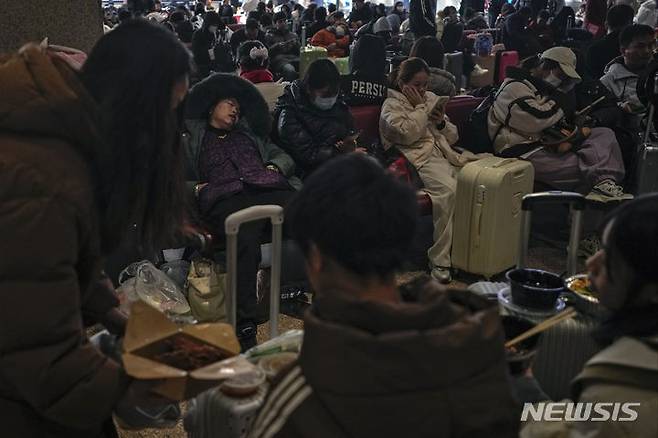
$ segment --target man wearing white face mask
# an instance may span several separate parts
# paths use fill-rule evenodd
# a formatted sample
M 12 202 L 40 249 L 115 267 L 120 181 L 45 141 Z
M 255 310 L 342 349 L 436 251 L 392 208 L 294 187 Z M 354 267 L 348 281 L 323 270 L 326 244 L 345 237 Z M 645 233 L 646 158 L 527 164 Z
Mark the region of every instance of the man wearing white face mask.
M 516 68 L 508 69 L 507 78 L 500 87 L 488 116 L 489 134 L 497 154 L 508 157 L 520 157 L 528 160 L 535 166 L 535 180 L 555 189 L 577 191 L 587 195 L 589 199 L 601 202 L 616 201 L 631 198 L 619 184 L 624 180 L 625 170 L 619 145 L 612 130 L 601 127 L 589 128 L 573 121 L 574 109 L 566 95 L 581 79 L 576 70 L 576 55 L 567 47 L 554 47 L 542 53 L 538 65 L 530 70 Z M 553 142 L 556 133 L 565 139 Z
M 305 77 L 290 84 L 279 99 L 275 109 L 275 119 L 277 123 L 278 143 L 295 161 L 299 177 L 305 177 L 318 167 L 336 155 L 352 152 L 357 149 L 352 117 L 347 106 L 339 95 L 340 85 L 340 75 L 334 63 L 327 59 L 313 61 L 306 72 Z

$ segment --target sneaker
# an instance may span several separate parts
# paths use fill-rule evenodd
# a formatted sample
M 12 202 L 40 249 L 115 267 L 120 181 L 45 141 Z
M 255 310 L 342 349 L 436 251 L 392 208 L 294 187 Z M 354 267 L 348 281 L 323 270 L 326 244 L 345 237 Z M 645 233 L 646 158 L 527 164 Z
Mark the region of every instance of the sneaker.
M 450 268 L 441 267 L 435 266 L 437 267 L 432 268 L 431 273 L 431 277 L 443 284 L 447 284 L 452 280 Z
M 471 77 L 478 77 L 486 75 L 489 71 L 488 69 L 485 69 L 476 64 L 471 74 Z
M 254 323 L 248 322 L 237 326 L 236 334 L 241 347 L 241 352 L 243 353 L 253 347 L 257 345 L 257 327 Z
M 608 202 L 629 200 L 633 199 L 633 195 L 625 193 L 622 187 L 613 181 L 608 179 L 601 182 L 594 186 L 590 193 L 586 197 L 586 199 L 597 202 L 607 203 Z
M 583 239 L 579 244 L 578 253 L 578 257 L 583 258 L 588 258 L 592 256 L 601 249 L 601 244 L 600 240 L 597 235 L 591 235 Z

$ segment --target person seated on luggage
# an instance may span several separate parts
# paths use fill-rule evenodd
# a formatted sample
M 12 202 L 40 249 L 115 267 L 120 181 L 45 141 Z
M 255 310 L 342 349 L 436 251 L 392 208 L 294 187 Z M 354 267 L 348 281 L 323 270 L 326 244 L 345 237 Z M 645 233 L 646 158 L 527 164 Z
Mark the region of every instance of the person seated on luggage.
M 439 96 L 447 96 L 452 97 L 456 95 L 456 90 L 455 77 L 449 72 L 443 69 L 444 63 L 444 53 L 443 46 L 437 38 L 430 36 L 426 36 L 418 39 L 414 44 L 410 53 L 410 57 L 416 57 L 424 60 L 430 68 L 430 74 L 428 86 L 428 90 Z
M 452 232 L 457 180 L 457 173 L 467 162 L 477 160 L 477 156 L 467 151 L 459 153 L 450 146 L 458 140 L 458 130 L 445 115 L 445 104 L 437 105 L 440 98 L 428 90 L 430 70 L 427 64 L 421 58 L 410 58 L 405 61 L 390 75 L 388 95 L 382 108 L 380 122 L 380 136 L 385 149 L 393 147 L 399 149 L 417 170 L 425 186 L 423 190 L 429 195 L 432 201 L 434 228 L 434 242 L 428 253 L 432 276 L 442 282 L 450 282 Z
M 233 51 L 236 56 L 238 47 L 244 42 L 250 40 L 257 40 L 267 45 L 265 34 L 260 28 L 258 20 L 249 17 L 246 22 L 245 27 L 233 33 L 230 39 L 230 44 Z
M 330 25 L 327 21 L 327 9 L 324 7 L 320 7 L 316 9 L 314 16 L 314 22 L 307 28 L 307 32 L 306 37 L 311 38 L 319 31 L 326 28 Z
M 298 76 L 297 70 L 299 63 L 299 54 L 300 46 L 298 36 L 289 30 L 286 15 L 282 12 L 275 13 L 273 19 L 275 27 L 266 34 L 266 44 L 269 49 L 272 71 L 279 75 L 285 80 L 290 81 L 295 80 Z
M 353 29 L 357 29 L 364 25 L 372 20 L 373 16 L 373 11 L 370 6 L 370 3 L 363 0 L 354 0 L 353 8 L 348 18 L 349 26 Z
M 473 30 L 478 31 L 489 28 L 487 21 L 480 12 L 476 12 L 473 8 L 469 7 L 465 9 L 464 19 L 465 25 L 465 30 Z
M 545 50 L 555 45 L 555 41 L 552 28 L 548 23 L 550 16 L 547 10 L 541 10 L 537 16 L 536 20 L 529 25 L 534 37 L 539 43 L 542 49 Z
M 512 50 L 518 52 L 521 59 L 541 52 L 541 47 L 528 27 L 530 19 L 532 18 L 532 10 L 529 6 L 525 6 L 509 16 L 505 21 L 505 26 L 503 32 L 503 40 L 506 50 Z
M 658 217 L 658 197 L 654 194 L 626 203 L 612 213 L 604 224 L 602 236 L 603 248 L 587 261 L 590 289 L 607 312 L 593 331 L 594 338 L 604 349 L 590 359 L 572 383 L 572 391 L 575 403 L 608 403 L 610 412 L 615 402 L 632 402 L 630 408 L 638 415 L 634 421 L 593 421 L 527 422 L 521 433 L 521 438 L 574 437 L 619 437 L 650 438 L 658 436 L 658 422 L 655 417 L 658 410 L 658 313 L 658 272 L 655 267 L 658 245 L 658 221 L 646 219 Z M 630 413 L 626 411 L 619 419 L 629 417 Z
M 535 180 L 560 190 L 576 191 L 587 194 L 588 199 L 602 202 L 629 199 L 631 195 L 625 194 L 620 184 L 625 174 L 621 151 L 614 134 L 609 128 L 585 126 L 581 118 L 574 118 L 574 109 L 565 96 L 581 78 L 576 71 L 576 55 L 567 47 L 554 47 L 542 53 L 539 65 L 531 71 L 513 67 L 507 70 L 508 76 L 500 87 L 488 115 L 488 132 L 496 152 L 503 156 L 520 156 L 530 161 L 535 169 Z
M 620 34 L 623 29 L 633 24 L 633 16 L 634 12 L 631 6 L 624 4 L 618 4 L 608 10 L 606 23 L 609 32 L 603 38 L 593 41 L 587 52 L 587 72 L 594 78 L 601 78 L 604 74 L 605 66 L 621 54 L 620 47 Z
M 355 106 L 374 105 L 381 106 L 387 94 L 387 77 L 385 72 L 386 50 L 384 42 L 379 38 L 373 35 L 363 35 L 354 45 L 350 59 L 350 74 L 341 76 L 341 88 L 346 104 L 351 107 Z
M 348 28 L 345 24 L 337 22 L 337 23 L 329 26 L 317 32 L 311 39 L 310 44 L 313 46 L 323 47 L 327 49 L 327 53 L 329 57 L 343 57 L 347 56 L 348 50 L 350 43 L 350 36 Z
M 604 75 L 600 80 L 618 99 L 622 108 L 628 115 L 627 120 L 635 127 L 639 127 L 639 123 L 647 108 L 639 99 L 637 91 L 637 86 L 639 78 L 645 71 L 653 58 L 653 52 L 656 46 L 654 28 L 644 25 L 630 25 L 621 31 L 620 38 L 621 56 L 617 57 L 606 66 Z
M 214 11 L 208 11 L 205 16 L 202 28 L 194 33 L 192 44 L 192 52 L 194 56 L 194 61 L 197 67 L 200 78 L 204 78 L 209 75 L 211 71 L 231 71 L 232 57 L 231 53 L 225 54 L 231 56 L 225 56 L 221 53 L 224 48 L 229 49 L 228 45 L 233 33 Z
M 413 240 L 417 215 L 413 190 L 396 180 L 373 159 L 355 154 L 336 159 L 310 177 L 304 187 L 287 207 L 286 216 L 294 238 L 305 254 L 307 276 L 317 296 L 304 317 L 304 337 L 299 358 L 277 376 L 253 425 L 250 437 L 313 437 L 320 429 L 326 437 L 436 437 L 449 428 L 451 436 L 478 437 L 511 437 L 518 434 L 518 411 L 507 382 L 502 329 L 496 306 L 469 291 L 448 290 L 426 276 L 399 288 L 395 273 L 400 270 Z
M 230 74 L 216 74 L 194 86 L 189 95 L 185 115 L 185 151 L 187 158 L 187 180 L 196 182 L 195 191 L 202 219 L 212 230 L 215 236 L 224 236 L 224 221 L 230 214 L 250 206 L 271 204 L 284 205 L 301 182 L 294 176 L 294 162 L 290 156 L 268 140 L 271 122 L 267 104 L 257 89 L 246 80 Z M 238 237 L 237 281 L 238 337 L 244 350 L 256 343 L 256 277 L 260 261 L 260 245 L 268 224 L 263 221 L 242 225 Z
M 285 87 L 289 83 L 280 81 L 275 82 L 273 74 L 268 70 L 269 60 L 267 48 L 260 41 L 247 41 L 241 45 L 238 51 L 238 64 L 240 71 L 240 77 L 252 82 L 260 92 L 267 103 L 270 112 L 273 112 L 278 98 L 283 94 Z
M 299 176 L 305 177 L 334 156 L 357 150 L 353 119 L 351 113 L 340 95 L 340 75 L 334 63 L 327 59 L 320 59 L 311 63 L 303 79 L 294 81 L 287 87 L 277 103 L 275 111 L 275 119 L 277 123 L 278 144 L 294 158 Z

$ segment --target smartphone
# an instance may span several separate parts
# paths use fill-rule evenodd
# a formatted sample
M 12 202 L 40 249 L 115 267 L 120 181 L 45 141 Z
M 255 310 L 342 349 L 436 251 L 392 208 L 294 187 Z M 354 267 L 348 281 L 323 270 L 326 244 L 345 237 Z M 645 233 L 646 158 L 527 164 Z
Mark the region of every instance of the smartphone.
M 445 112 L 445 107 L 447 103 L 450 99 L 450 97 L 446 96 L 438 96 L 438 97 L 437 101 L 432 110 L 432 112 L 438 111 Z

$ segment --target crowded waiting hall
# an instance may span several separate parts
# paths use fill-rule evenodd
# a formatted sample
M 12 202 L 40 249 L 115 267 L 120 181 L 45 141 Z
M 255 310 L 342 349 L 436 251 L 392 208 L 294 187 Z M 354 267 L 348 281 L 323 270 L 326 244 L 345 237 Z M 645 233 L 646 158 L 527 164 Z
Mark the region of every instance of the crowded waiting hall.
M 658 0 L 288 0 L 39 0 L 4 2 L 0 19 L 0 300 L 0 438 L 658 438 L 658 5 Z

